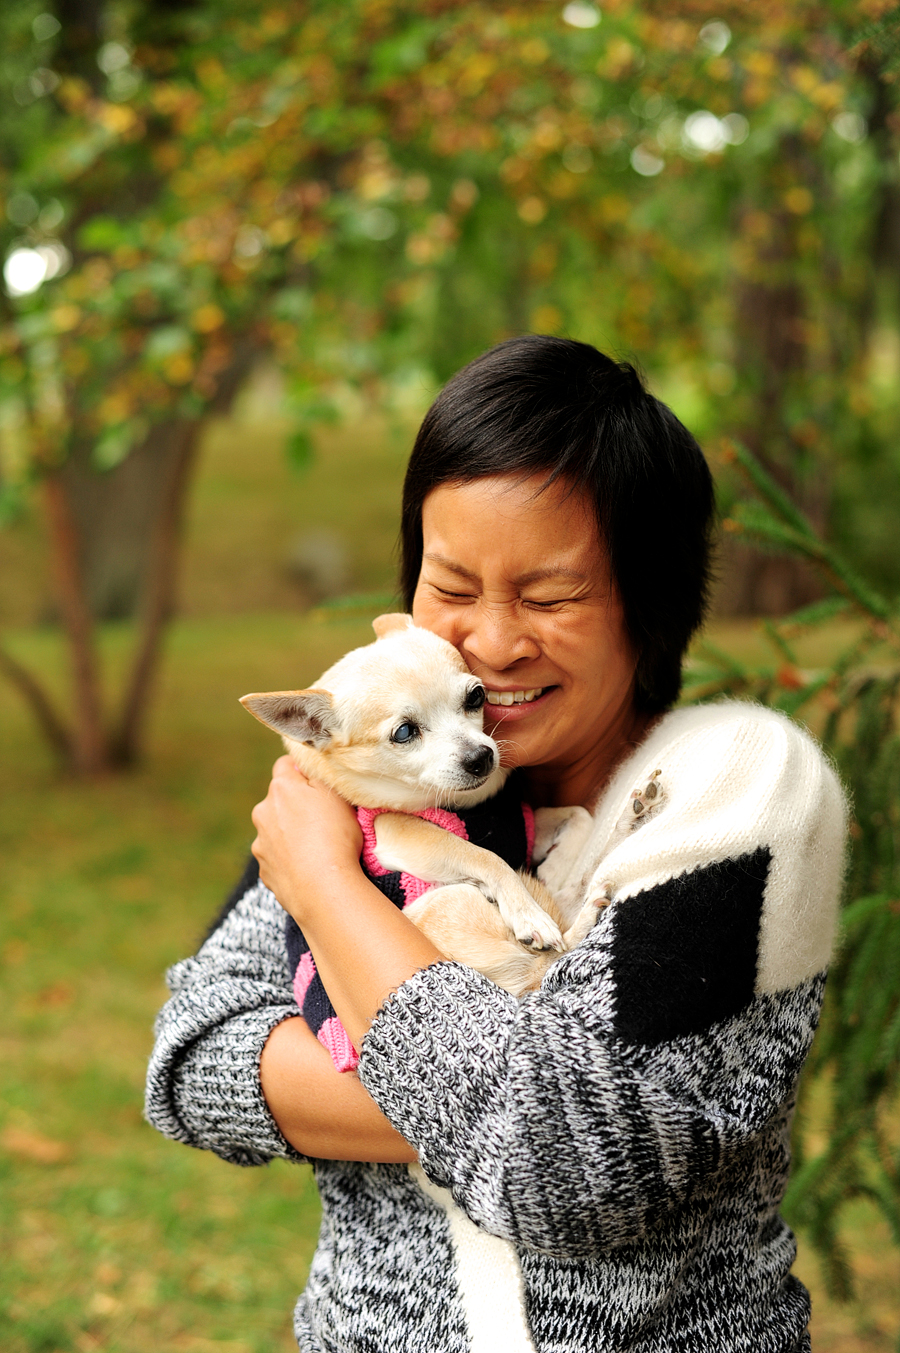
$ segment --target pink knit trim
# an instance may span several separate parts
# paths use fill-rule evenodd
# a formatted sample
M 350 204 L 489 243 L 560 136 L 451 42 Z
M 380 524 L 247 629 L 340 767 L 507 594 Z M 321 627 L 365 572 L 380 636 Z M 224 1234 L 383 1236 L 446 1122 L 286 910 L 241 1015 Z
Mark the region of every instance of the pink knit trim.
M 339 1019 L 335 1016 L 325 1021 L 318 1030 L 317 1039 L 328 1051 L 337 1070 L 342 1073 L 355 1070 L 359 1063 L 359 1057 Z
M 304 1000 L 309 987 L 316 974 L 316 968 L 311 951 L 307 951 L 301 955 L 293 980 L 293 988 L 297 1005 L 302 1009 Z
M 534 812 L 531 806 L 523 800 L 521 807 L 523 813 L 526 836 L 526 857 L 525 868 L 530 870 L 532 862 L 535 839 L 535 821 Z
M 393 872 L 381 866 L 375 853 L 376 840 L 374 826 L 375 819 L 383 810 L 357 807 L 356 812 L 357 818 L 363 833 L 363 848 L 361 854 L 361 860 L 366 869 L 374 876 L 383 876 Z
M 357 808 L 356 812 L 363 834 L 363 848 L 360 856 L 364 865 L 373 876 L 383 876 L 392 872 L 379 863 L 376 854 L 375 818 L 382 813 L 397 810 Z M 443 809 L 434 808 L 421 811 L 411 815 L 431 822 L 465 840 L 469 839 L 465 825 L 457 814 Z M 422 880 L 405 872 L 401 872 L 400 885 L 404 895 L 404 906 L 408 905 L 436 885 Z M 532 842 L 533 838 L 533 825 L 532 821 Z

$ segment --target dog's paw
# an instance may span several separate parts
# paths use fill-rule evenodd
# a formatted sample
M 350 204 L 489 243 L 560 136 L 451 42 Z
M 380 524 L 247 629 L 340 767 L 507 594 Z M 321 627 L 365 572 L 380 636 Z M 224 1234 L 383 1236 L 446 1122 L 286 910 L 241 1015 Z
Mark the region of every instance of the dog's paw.
M 525 918 L 522 923 L 511 927 L 518 943 L 534 952 L 553 950 L 559 952 L 564 952 L 566 947 L 559 929 L 549 918 L 544 916 L 536 921 L 531 918 Z
M 498 890 L 493 898 L 504 922 L 519 944 L 533 952 L 552 950 L 563 952 L 565 947 L 560 929 L 519 880 L 515 878 Z
M 661 769 L 655 769 L 644 785 L 632 791 L 627 807 L 621 816 L 615 829 L 617 835 L 627 835 L 644 822 L 666 799 L 660 779 Z
M 609 906 L 612 900 L 613 884 L 605 881 L 592 882 L 585 906 L 591 906 L 598 912 Z

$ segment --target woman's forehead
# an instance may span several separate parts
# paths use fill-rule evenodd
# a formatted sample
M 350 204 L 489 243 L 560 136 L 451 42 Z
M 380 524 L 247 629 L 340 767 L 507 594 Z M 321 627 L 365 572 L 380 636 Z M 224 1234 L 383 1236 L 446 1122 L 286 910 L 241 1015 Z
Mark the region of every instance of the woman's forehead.
M 423 554 L 428 561 L 463 574 L 479 575 L 486 562 L 503 560 L 518 582 L 531 583 L 553 578 L 576 580 L 594 571 L 604 556 L 592 503 L 585 491 L 561 480 L 548 484 L 544 475 L 529 478 L 500 476 L 439 486 L 428 495 L 423 506 Z

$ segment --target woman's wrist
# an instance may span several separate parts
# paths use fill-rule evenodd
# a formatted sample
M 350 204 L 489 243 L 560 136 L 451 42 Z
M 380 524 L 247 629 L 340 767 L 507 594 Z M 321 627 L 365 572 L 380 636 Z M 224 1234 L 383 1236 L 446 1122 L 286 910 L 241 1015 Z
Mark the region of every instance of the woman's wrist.
M 345 908 L 355 897 L 361 904 L 367 899 L 376 901 L 383 896 L 367 880 L 358 860 L 326 865 L 312 878 L 306 873 L 301 877 L 283 878 L 282 891 L 276 893 L 279 903 L 305 933 L 316 930 L 316 917 L 338 906 Z

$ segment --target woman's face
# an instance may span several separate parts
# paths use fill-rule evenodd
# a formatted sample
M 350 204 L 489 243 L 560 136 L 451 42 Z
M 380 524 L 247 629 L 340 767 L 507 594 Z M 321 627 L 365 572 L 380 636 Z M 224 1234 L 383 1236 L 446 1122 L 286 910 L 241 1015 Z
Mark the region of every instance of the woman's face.
M 591 506 L 584 493 L 558 482 L 541 492 L 544 478 L 496 477 L 443 485 L 429 493 L 423 507 L 424 558 L 412 608 L 415 622 L 450 641 L 486 687 L 485 729 L 502 744 L 504 765 L 567 768 L 602 753 L 612 731 L 633 722 L 635 656 Z

